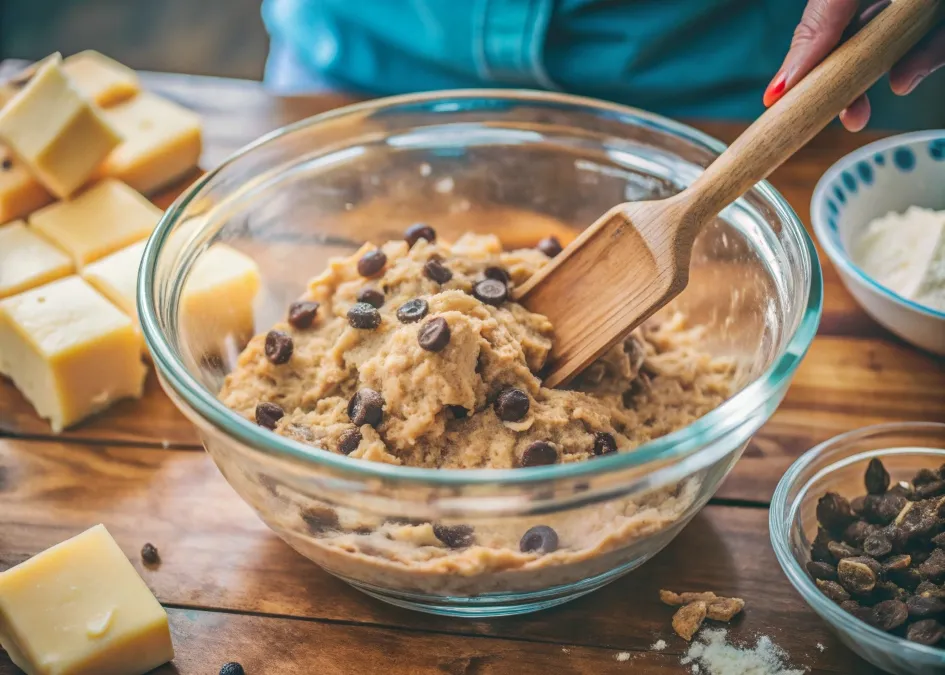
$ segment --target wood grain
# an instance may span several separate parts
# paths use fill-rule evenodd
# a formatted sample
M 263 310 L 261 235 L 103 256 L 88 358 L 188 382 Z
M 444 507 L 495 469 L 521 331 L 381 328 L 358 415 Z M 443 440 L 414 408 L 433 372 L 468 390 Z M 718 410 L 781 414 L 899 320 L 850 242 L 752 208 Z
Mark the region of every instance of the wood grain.
M 804 654 L 818 640 L 831 647 L 817 663 L 829 668 L 855 664 L 788 584 L 767 543 L 766 510 L 708 506 L 674 542 L 652 562 L 595 594 L 539 614 L 489 621 L 471 621 L 429 616 L 395 608 L 372 600 L 325 573 L 293 551 L 266 528 L 228 486 L 205 453 L 134 447 L 111 447 L 18 440 L 0 441 L 0 471 L 4 476 L 0 499 L 0 571 L 98 522 L 104 522 L 162 603 L 176 607 L 221 609 L 278 616 L 434 631 L 459 635 L 481 635 L 643 652 L 657 639 L 663 638 L 677 654 L 684 648 L 668 627 L 672 611 L 658 603 L 657 588 L 712 590 L 745 598 L 749 607 L 747 615 L 732 626 L 732 636 L 747 639 L 759 632 L 771 633 L 790 653 Z M 157 546 L 163 559 L 160 567 L 151 570 L 140 565 L 139 550 L 146 540 Z

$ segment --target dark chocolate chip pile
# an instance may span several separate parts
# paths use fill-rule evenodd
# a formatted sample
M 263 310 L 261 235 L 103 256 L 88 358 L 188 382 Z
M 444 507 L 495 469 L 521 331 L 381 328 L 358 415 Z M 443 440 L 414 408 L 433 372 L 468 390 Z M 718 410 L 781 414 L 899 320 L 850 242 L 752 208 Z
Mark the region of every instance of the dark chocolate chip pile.
M 816 515 L 820 526 L 811 547 L 811 559 L 806 568 L 820 590 L 847 612 L 879 629 L 921 644 L 941 646 L 945 633 L 945 535 L 945 464 L 937 470 L 923 469 L 909 482 L 891 483 L 889 474 L 879 459 L 873 458 L 863 477 L 867 494 L 849 501 L 836 493 L 828 492 L 818 500 Z

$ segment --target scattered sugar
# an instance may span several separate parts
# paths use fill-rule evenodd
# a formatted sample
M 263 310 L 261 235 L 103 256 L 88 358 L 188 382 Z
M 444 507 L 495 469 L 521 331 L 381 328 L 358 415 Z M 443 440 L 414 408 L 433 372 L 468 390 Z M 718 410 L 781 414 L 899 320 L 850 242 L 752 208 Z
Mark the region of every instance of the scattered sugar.
M 615 655 L 615 659 L 619 662 L 625 662 L 629 660 L 631 656 L 629 652 L 620 652 Z
M 650 651 L 662 651 L 666 648 L 667 644 L 664 639 L 660 639 L 650 646 Z
M 692 643 L 686 657 L 680 662 L 684 665 L 692 663 L 694 667 L 691 672 L 712 675 L 802 675 L 807 671 L 803 669 L 792 669 L 785 664 L 789 656 L 767 636 L 760 636 L 754 648 L 740 648 L 727 642 L 727 631 L 723 629 L 705 629 L 699 635 L 699 641 Z
M 821 643 L 818 643 L 817 642 L 816 647 L 820 652 L 824 652 L 826 650 L 826 646 Z
M 562 649 L 561 651 L 565 654 L 570 654 L 570 649 L 566 647 L 562 647 Z
M 161 445 L 163 449 L 168 449 L 171 445 L 169 440 L 165 439 L 161 441 Z

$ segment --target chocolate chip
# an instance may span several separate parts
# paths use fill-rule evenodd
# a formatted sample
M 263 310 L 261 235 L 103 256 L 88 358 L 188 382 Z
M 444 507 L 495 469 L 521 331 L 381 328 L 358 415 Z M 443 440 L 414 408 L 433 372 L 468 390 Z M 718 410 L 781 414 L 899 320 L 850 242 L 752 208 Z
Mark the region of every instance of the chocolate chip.
M 383 293 L 375 288 L 371 287 L 365 287 L 359 291 L 356 298 L 359 303 L 366 303 L 378 309 L 382 307 L 385 301 L 385 297 Z
M 377 328 L 381 322 L 381 315 L 375 307 L 365 302 L 357 302 L 347 311 L 347 318 L 350 326 L 359 329 L 371 330 Z
M 143 562 L 147 565 L 157 565 L 160 561 L 160 556 L 156 547 L 150 543 L 145 543 L 141 550 L 140 554 Z
M 806 565 L 806 569 L 813 579 L 818 579 L 822 580 L 835 581 L 838 579 L 837 571 L 836 567 L 828 563 L 813 561 L 809 561 Z
M 926 484 L 938 481 L 939 477 L 937 473 L 929 469 L 924 468 L 918 471 L 912 479 L 912 485 L 917 488 Z
M 448 405 L 447 408 L 450 412 L 454 419 L 464 419 L 468 416 L 469 412 L 465 407 L 458 405 Z
M 271 430 L 275 429 L 277 422 L 285 415 L 285 411 L 280 405 L 270 402 L 259 402 L 255 409 L 255 420 L 258 425 Z
M 880 529 L 876 526 L 868 523 L 862 520 L 857 520 L 847 526 L 843 532 L 842 537 L 843 541 L 853 546 L 862 546 L 864 539 Z
M 842 532 L 845 528 L 853 519 L 852 511 L 847 500 L 835 492 L 827 492 L 819 499 L 816 509 L 816 514 L 818 522 L 829 531 Z
M 338 451 L 345 455 L 349 455 L 357 449 L 362 439 L 362 435 L 359 429 L 355 428 L 344 431 L 340 436 L 338 442 Z
M 898 586 L 894 583 L 890 581 L 878 581 L 872 593 L 873 598 L 876 602 L 884 600 L 895 599 L 905 602 L 911 595 L 908 591 Z
M 889 486 L 890 481 L 890 477 L 883 464 L 878 458 L 872 458 L 869 463 L 865 473 L 865 486 L 869 494 L 882 494 L 886 492 Z
M 416 298 L 408 301 L 399 307 L 396 314 L 399 321 L 403 323 L 413 323 L 418 321 L 428 314 L 428 303 L 424 300 L 420 298 Z
M 817 534 L 814 540 L 811 544 L 811 559 L 820 562 L 834 563 L 835 561 L 829 550 L 828 545 L 831 541 L 830 535 L 822 528 L 818 528 Z
M 529 529 L 522 537 L 520 541 L 520 550 L 524 553 L 550 553 L 557 550 L 559 542 L 557 533 L 551 527 L 543 525 L 539 525 Z
M 605 432 L 595 432 L 594 437 L 594 443 L 593 450 L 594 454 L 599 456 L 616 452 L 617 448 L 616 440 L 612 434 Z
M 485 278 L 492 279 L 500 282 L 506 284 L 510 282 L 511 278 L 508 272 L 505 268 L 498 266 L 488 266 L 483 273 Z
M 442 351 L 449 344 L 451 336 L 449 326 L 445 319 L 441 317 L 434 317 L 427 321 L 418 331 L 418 342 L 421 348 L 427 351 L 436 353 Z
M 932 617 L 945 612 L 945 602 L 936 597 L 929 597 L 918 595 L 909 598 L 905 601 L 910 617 L 921 619 Z
M 908 568 L 904 569 L 896 569 L 888 571 L 887 576 L 898 585 L 910 589 L 916 589 L 922 581 L 920 573 L 915 568 Z
M 833 581 L 817 579 L 815 583 L 822 593 L 834 602 L 839 603 L 850 600 L 850 594 L 838 583 Z
M 841 585 L 849 592 L 855 594 L 865 594 L 872 591 L 877 581 L 877 576 L 867 563 L 861 558 L 846 558 L 839 561 L 838 566 L 838 577 Z
M 473 544 L 475 540 L 473 527 L 466 525 L 461 525 L 449 526 L 438 524 L 433 524 L 433 530 L 434 536 L 449 548 L 454 549 L 464 548 Z
M 375 249 L 364 254 L 358 262 L 357 267 L 359 274 L 365 277 L 372 277 L 378 275 L 383 269 L 387 262 L 387 257 L 385 253 L 379 249 Z
M 908 500 L 903 496 L 892 491 L 888 491 L 882 495 L 868 495 L 865 497 L 863 514 L 871 522 L 884 525 L 891 523 L 898 515 Z
M 318 535 L 330 531 L 339 529 L 339 520 L 337 514 L 334 510 L 324 506 L 311 506 L 301 509 L 299 514 L 302 520 L 306 525 L 311 535 Z
M 945 546 L 945 532 L 944 532 L 932 537 L 931 542 L 936 546 L 941 548 Z
M 877 533 L 869 536 L 864 540 L 862 547 L 865 554 L 875 558 L 886 556 L 892 551 L 892 545 L 887 537 L 881 533 Z
M 945 494 L 945 481 L 937 480 L 916 487 L 915 492 L 915 496 L 919 499 L 927 499 Z
M 522 390 L 510 387 L 501 391 L 495 401 L 494 406 L 495 411 L 500 420 L 511 422 L 516 422 L 524 419 L 528 412 L 530 407 L 530 400 L 527 394 Z
M 552 236 L 541 239 L 536 246 L 536 248 L 550 258 L 557 256 L 563 249 L 562 245 L 558 239 Z
M 850 500 L 851 509 L 854 514 L 858 516 L 862 515 L 864 507 L 865 496 L 861 495 Z
M 446 283 L 452 279 L 453 275 L 452 271 L 447 268 L 438 258 L 431 258 L 424 266 L 424 273 L 426 277 L 440 284 Z
M 229 662 L 224 665 L 220 670 L 219 675 L 244 675 L 244 670 L 240 663 L 234 662 Z
M 911 556 L 907 554 L 901 554 L 892 556 L 883 561 L 882 565 L 884 573 L 896 572 L 907 569 L 909 568 L 912 562 Z
M 288 317 L 288 321 L 291 326 L 297 329 L 305 329 L 310 328 L 316 317 L 317 312 L 321 303 L 308 301 L 298 301 L 293 303 L 289 306 Z
M 872 608 L 870 622 L 875 627 L 885 631 L 891 631 L 903 624 L 908 618 L 908 610 L 905 604 L 899 600 L 886 600 L 877 604 Z
M 473 296 L 480 301 L 491 306 L 499 306 L 508 299 L 508 289 L 505 283 L 492 279 L 484 279 L 473 286 Z
M 834 559 L 838 561 L 844 558 L 850 558 L 860 556 L 862 552 L 857 548 L 851 546 L 845 543 L 837 541 L 830 541 L 827 545 L 827 547 Z
M 942 549 L 936 548 L 927 559 L 918 566 L 919 573 L 925 578 L 936 583 L 940 583 L 945 580 L 945 553 Z
M 281 365 L 287 363 L 293 354 L 294 344 L 291 336 L 282 331 L 272 330 L 267 333 L 265 340 L 264 351 L 267 358 L 270 362 L 276 365 Z
M 871 611 L 869 607 L 864 607 L 854 600 L 846 600 L 839 603 L 840 607 L 855 617 L 865 622 L 868 622 L 870 617 Z
M 5 157 L 0 165 L 4 171 L 10 171 L 13 167 L 13 163 L 11 159 L 7 157 Z
M 366 424 L 375 427 L 380 423 L 382 419 L 385 402 L 381 394 L 371 388 L 361 388 L 350 400 L 347 409 L 348 416 L 357 427 Z
M 410 247 L 417 243 L 421 238 L 431 243 L 436 242 L 436 232 L 432 227 L 424 223 L 416 223 L 407 228 L 405 232 L 404 238 Z
M 555 447 L 552 443 L 545 441 L 535 441 L 525 448 L 521 460 L 522 467 L 534 467 L 555 464 L 558 460 L 558 453 Z
M 945 635 L 945 628 L 939 622 L 934 619 L 924 619 L 926 620 L 917 621 L 909 626 L 906 632 L 906 639 L 927 646 L 932 646 L 940 642 Z

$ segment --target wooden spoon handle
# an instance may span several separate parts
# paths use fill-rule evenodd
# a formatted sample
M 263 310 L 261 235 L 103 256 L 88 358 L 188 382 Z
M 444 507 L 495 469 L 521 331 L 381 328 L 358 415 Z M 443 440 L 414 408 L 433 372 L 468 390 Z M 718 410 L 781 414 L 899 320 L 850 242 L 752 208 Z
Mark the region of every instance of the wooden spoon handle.
M 694 230 L 763 179 L 809 141 L 858 96 L 863 93 L 928 32 L 942 16 L 945 4 L 942 0 L 895 0 L 854 36 L 839 47 L 782 98 L 754 122 L 700 177 L 684 194 L 693 210 L 685 221 Z

